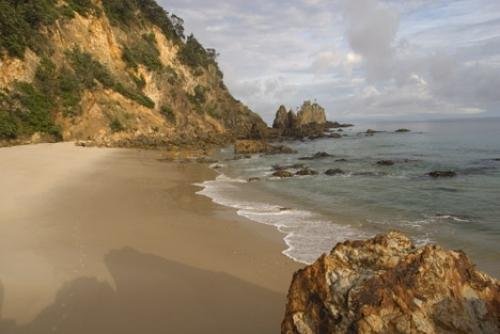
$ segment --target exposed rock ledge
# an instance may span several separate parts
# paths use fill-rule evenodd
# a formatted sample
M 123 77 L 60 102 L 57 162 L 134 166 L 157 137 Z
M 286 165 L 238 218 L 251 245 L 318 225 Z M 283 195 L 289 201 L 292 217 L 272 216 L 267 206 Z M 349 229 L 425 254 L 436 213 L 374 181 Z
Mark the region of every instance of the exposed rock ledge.
M 433 244 L 417 249 L 405 235 L 395 232 L 364 241 L 347 241 L 336 246 L 329 255 L 324 255 L 313 264 L 295 274 L 289 291 L 285 317 L 282 326 L 282 333 L 496 333 L 500 333 L 500 286 L 498 281 L 478 271 L 463 252 L 445 250 Z

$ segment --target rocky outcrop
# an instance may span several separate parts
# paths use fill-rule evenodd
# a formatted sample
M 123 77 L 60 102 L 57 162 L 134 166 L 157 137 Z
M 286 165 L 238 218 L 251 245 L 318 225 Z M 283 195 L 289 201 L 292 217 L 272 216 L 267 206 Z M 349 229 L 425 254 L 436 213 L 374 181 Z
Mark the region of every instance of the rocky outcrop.
M 300 127 L 304 127 L 312 124 L 321 125 L 326 125 L 326 118 L 325 109 L 317 103 L 312 103 L 309 101 L 305 101 L 297 114 L 297 122 L 296 126 L 300 128 Z
M 342 175 L 346 173 L 342 170 L 337 168 L 335 169 L 328 169 L 325 173 L 325 175 L 329 176 Z
M 273 124 L 273 129 L 278 132 L 277 137 L 283 137 L 299 139 L 304 138 L 311 138 L 311 139 L 329 136 L 332 138 L 340 138 L 340 135 L 331 133 L 330 134 L 326 133 L 326 129 L 353 126 L 349 124 L 341 124 L 337 122 L 330 122 L 326 120 L 326 116 L 325 109 L 317 103 L 313 103 L 309 101 L 305 101 L 296 115 L 292 110 L 288 111 L 284 105 L 280 106 L 276 114 Z
M 273 154 L 292 154 L 296 153 L 296 151 L 287 146 L 283 145 L 271 145 L 263 140 L 237 140 L 234 146 L 234 150 L 236 154 L 258 154 L 260 153 L 272 155 Z
M 500 333 L 500 282 L 478 271 L 463 252 L 446 250 L 436 245 L 429 245 L 418 248 L 405 236 L 395 231 L 364 241 L 348 241 L 338 244 L 329 255 L 323 255 L 316 262 L 295 274 L 288 295 L 288 302 L 281 332 L 286 334 L 341 333 L 426 333 Z
M 222 144 L 241 138 L 260 138 L 266 134 L 267 127 L 260 117 L 230 95 L 216 60 L 216 53 L 203 47 L 193 36 L 185 37 L 181 19 L 168 13 L 153 0 L 123 2 L 99 0 L 85 1 L 61 0 L 44 2 L 26 18 L 27 13 L 13 5 L 3 9 L 11 11 L 0 17 L 0 26 L 7 26 L 11 29 L 20 28 L 12 36 L 12 43 L 5 44 L 0 38 L 0 141 L 19 142 L 30 142 L 33 135 L 43 138 L 43 133 L 58 139 L 91 141 L 100 146 L 188 146 Z M 20 47 L 12 50 L 12 44 Z M 12 20 L 3 22 L 12 16 Z
M 278 170 L 271 175 L 274 177 L 285 178 L 289 178 L 294 176 L 294 174 L 289 171 L 285 170 Z

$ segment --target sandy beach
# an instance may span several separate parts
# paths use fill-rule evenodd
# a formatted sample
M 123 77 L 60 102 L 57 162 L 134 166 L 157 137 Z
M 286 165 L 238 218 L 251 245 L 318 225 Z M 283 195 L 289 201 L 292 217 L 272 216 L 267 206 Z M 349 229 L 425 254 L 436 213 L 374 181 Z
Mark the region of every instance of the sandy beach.
M 285 247 L 282 237 L 274 228 L 244 220 L 231 209 L 213 204 L 209 198 L 194 194 L 199 189 L 192 184 L 215 177 L 215 173 L 205 165 L 160 162 L 161 152 L 77 147 L 70 143 L 0 148 L 0 333 L 279 333 L 286 300 L 286 293 L 293 274 L 300 266 L 280 253 Z

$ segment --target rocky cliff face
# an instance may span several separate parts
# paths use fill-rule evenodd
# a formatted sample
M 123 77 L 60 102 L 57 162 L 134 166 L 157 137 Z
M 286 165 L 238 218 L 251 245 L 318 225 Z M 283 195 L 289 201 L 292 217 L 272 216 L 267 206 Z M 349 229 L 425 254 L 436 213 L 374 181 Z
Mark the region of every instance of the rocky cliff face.
M 417 249 L 408 238 L 396 231 L 365 241 L 347 241 L 336 246 L 329 255 L 324 255 L 313 264 L 295 274 L 289 292 L 285 318 L 282 324 L 282 333 L 430 333 L 500 333 L 500 286 L 498 281 L 476 270 L 463 252 L 445 250 L 433 244 Z
M 224 84 L 222 74 L 217 66 L 215 50 L 206 49 L 192 36 L 185 38 L 181 19 L 166 12 L 152 0 L 100 0 L 26 1 L 0 0 L 0 100 L 0 140 L 20 141 L 27 138 L 75 140 L 82 139 L 113 146 L 170 144 L 217 143 L 254 136 L 267 127 L 261 118 L 232 97 Z

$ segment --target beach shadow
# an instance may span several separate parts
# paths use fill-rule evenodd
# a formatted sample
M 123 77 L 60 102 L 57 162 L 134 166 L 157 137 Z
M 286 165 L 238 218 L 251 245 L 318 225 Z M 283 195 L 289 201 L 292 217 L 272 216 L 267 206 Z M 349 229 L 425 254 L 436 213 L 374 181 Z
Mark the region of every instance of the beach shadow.
M 43 310 L 31 323 L 20 326 L 11 321 L 0 321 L 0 334 L 33 334 L 56 333 L 73 334 L 154 333 L 278 333 L 284 310 L 285 300 L 284 296 L 238 279 L 227 274 L 198 269 L 148 254 L 141 253 L 130 248 L 114 251 L 106 256 L 105 262 L 115 282 L 115 288 L 94 278 L 80 278 L 64 285 L 57 294 L 54 303 Z M 0 287 L 0 299 L 3 294 Z

